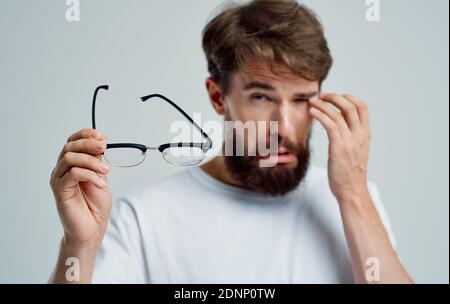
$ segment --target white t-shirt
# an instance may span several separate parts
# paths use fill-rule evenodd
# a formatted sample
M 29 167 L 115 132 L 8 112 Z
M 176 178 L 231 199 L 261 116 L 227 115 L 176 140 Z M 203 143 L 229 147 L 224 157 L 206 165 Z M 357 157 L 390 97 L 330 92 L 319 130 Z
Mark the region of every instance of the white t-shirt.
M 351 263 L 338 204 L 329 188 L 326 170 L 311 167 L 305 179 L 297 189 L 283 198 L 273 198 L 227 185 L 213 178 L 198 167 L 193 167 L 176 174 L 156 184 L 133 192 L 116 203 L 113 208 L 108 229 L 96 261 L 92 283 L 353 283 Z M 394 241 L 388 218 L 383 208 L 376 186 L 369 184 L 371 195 L 392 241 Z

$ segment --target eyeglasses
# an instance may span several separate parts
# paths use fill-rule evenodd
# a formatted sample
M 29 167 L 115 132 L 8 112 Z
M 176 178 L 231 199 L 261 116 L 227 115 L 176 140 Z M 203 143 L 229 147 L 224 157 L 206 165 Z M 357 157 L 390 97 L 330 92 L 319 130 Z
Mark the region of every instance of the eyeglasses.
M 103 154 L 104 159 L 113 166 L 120 167 L 134 167 L 143 163 L 146 157 L 147 151 L 159 151 L 167 162 L 173 165 L 180 166 L 193 166 L 199 164 L 204 160 L 206 152 L 212 148 L 212 141 L 208 135 L 196 124 L 190 116 L 171 100 L 164 96 L 159 94 L 153 94 L 147 96 L 141 97 L 142 103 L 151 100 L 149 99 L 157 98 L 161 99 L 168 103 L 184 116 L 195 128 L 199 130 L 206 142 L 200 143 L 187 142 L 169 143 L 163 144 L 157 147 L 153 147 L 141 144 L 131 143 L 113 143 L 107 144 L 106 150 Z M 101 90 L 109 90 L 109 85 L 104 85 L 96 88 L 93 98 L 92 111 L 92 127 L 96 130 L 96 118 L 95 114 L 97 94 Z

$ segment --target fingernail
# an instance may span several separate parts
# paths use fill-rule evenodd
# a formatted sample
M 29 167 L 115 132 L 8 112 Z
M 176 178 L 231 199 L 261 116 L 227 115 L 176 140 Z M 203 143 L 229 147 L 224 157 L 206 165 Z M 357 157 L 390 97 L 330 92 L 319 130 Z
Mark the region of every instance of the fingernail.
M 95 144 L 98 149 L 104 149 L 105 147 L 105 142 L 103 141 L 97 141 L 99 142 L 95 142 L 97 143 Z
M 107 172 L 110 170 L 109 166 L 104 163 L 101 163 L 100 165 L 100 169 L 101 171 L 106 173 Z
M 102 187 L 102 188 L 106 186 L 106 182 L 102 179 L 100 178 L 98 181 L 98 186 Z

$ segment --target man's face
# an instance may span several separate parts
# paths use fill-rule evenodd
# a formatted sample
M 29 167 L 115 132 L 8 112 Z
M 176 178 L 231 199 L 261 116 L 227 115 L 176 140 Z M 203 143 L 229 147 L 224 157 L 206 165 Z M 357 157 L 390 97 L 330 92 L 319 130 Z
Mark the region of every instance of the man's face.
M 296 188 L 304 177 L 306 173 L 309 161 L 309 136 L 312 123 L 312 119 L 308 112 L 308 100 L 312 97 L 317 97 L 319 93 L 319 81 L 309 81 L 293 74 L 286 67 L 279 65 L 274 65 L 275 73 L 271 71 L 270 66 L 256 62 L 249 62 L 243 71 L 234 73 L 231 78 L 228 93 L 224 98 L 225 121 L 254 122 L 258 127 L 258 122 L 264 122 L 267 127 L 262 130 L 257 127 L 256 138 L 249 132 L 242 132 L 236 131 L 234 144 L 244 138 L 245 156 L 225 156 L 225 163 L 232 176 L 245 187 L 251 190 L 275 196 L 286 194 Z M 258 142 L 264 139 L 268 146 L 272 140 L 278 140 L 278 154 L 264 157 L 258 152 Z M 274 136 L 269 127 L 271 122 L 276 122 L 278 126 L 278 134 Z M 261 167 L 261 160 L 269 160 L 276 165 L 270 167 Z M 249 151 L 256 151 L 256 156 L 249 156 Z

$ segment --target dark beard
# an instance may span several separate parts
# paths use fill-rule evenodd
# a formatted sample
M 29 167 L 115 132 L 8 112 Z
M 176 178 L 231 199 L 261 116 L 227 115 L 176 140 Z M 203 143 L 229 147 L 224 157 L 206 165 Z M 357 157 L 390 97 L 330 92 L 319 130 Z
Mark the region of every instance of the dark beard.
M 236 156 L 236 152 L 231 156 L 227 156 L 223 153 L 226 167 L 232 178 L 243 186 L 245 189 L 274 197 L 279 196 L 284 196 L 297 188 L 303 180 L 306 175 L 309 165 L 310 158 L 309 139 L 309 135 L 306 146 L 299 147 L 287 140 L 283 142 L 283 146 L 290 150 L 293 154 L 297 156 L 298 163 L 295 168 L 287 168 L 281 165 L 265 168 L 259 166 L 260 157 L 256 156 Z M 236 140 L 234 139 L 234 148 L 236 145 Z

